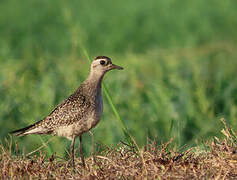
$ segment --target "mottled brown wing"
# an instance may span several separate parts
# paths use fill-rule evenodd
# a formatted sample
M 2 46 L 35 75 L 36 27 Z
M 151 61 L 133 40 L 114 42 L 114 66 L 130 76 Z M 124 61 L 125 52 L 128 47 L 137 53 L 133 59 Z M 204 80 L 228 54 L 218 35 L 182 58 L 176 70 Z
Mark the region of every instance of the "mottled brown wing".
M 60 126 L 69 125 L 80 120 L 81 119 L 85 116 L 87 111 L 90 106 L 91 105 L 89 100 L 83 95 L 78 93 L 74 93 L 76 94 L 73 94 L 56 107 L 48 116 L 36 125 L 36 127 L 39 126 L 43 127 L 49 130 L 49 131 L 54 129 Z

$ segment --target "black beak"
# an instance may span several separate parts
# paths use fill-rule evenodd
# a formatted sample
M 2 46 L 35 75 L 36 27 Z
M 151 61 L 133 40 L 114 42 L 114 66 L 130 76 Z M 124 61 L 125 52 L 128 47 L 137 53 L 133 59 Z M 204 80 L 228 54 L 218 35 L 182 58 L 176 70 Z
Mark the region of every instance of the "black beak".
M 111 69 L 114 69 L 123 70 L 124 68 L 120 66 L 113 64 L 111 64 Z

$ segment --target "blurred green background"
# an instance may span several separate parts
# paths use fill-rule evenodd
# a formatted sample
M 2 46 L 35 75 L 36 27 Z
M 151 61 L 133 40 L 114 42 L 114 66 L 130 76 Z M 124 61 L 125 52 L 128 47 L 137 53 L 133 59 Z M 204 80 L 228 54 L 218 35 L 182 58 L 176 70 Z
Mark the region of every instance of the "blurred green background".
M 116 108 L 129 131 L 140 146 L 144 145 L 148 138 L 155 139 L 159 142 L 166 141 L 172 138 L 179 148 L 185 145 L 191 146 L 214 136 L 218 136 L 222 127 L 219 119 L 224 117 L 233 129 L 237 129 L 237 18 L 237 4 L 235 0 L 220 1 L 216 0 L 201 0 L 197 1 L 183 0 L 149 0 L 145 1 L 129 0 L 112 1 L 74 0 L 67 1 L 59 0 L 0 0 L 0 137 L 2 142 L 8 136 L 8 132 L 26 126 L 39 120 L 48 115 L 55 106 L 72 93 L 87 76 L 89 68 L 89 64 L 85 54 L 86 51 L 90 58 L 100 55 L 105 55 L 111 57 L 114 63 L 123 66 L 126 70 L 107 73 L 104 81 L 108 89 Z M 101 121 L 94 130 L 95 141 L 111 146 L 124 139 L 122 130 L 105 97 L 104 104 L 104 113 Z M 30 135 L 18 139 L 18 145 L 27 152 L 34 150 L 51 136 Z M 67 139 L 56 137 L 46 150 L 50 152 L 55 151 L 60 155 L 64 154 L 70 143 Z M 84 139 L 84 147 L 86 151 L 90 151 L 91 143 L 91 137 L 87 134 Z

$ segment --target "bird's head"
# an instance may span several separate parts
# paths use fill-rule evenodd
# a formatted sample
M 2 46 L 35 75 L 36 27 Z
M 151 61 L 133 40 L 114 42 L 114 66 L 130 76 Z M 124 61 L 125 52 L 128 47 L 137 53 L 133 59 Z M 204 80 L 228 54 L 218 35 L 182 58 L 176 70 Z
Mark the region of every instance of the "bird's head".
M 115 69 L 122 70 L 123 68 L 123 67 L 113 64 L 110 58 L 105 56 L 98 56 L 92 61 L 91 66 L 91 72 L 95 73 L 96 74 L 103 74 L 113 69 Z

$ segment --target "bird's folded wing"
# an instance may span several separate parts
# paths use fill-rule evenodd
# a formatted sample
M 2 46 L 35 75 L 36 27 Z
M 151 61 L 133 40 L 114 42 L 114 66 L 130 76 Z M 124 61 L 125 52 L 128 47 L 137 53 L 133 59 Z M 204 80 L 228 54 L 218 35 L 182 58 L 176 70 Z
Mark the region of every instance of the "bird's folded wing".
M 83 95 L 81 94 L 73 94 L 70 96 L 60 104 L 57 106 L 55 108 L 48 116 L 41 121 L 35 126 L 40 126 L 46 129 L 52 130 L 60 126 L 63 126 L 72 124 L 75 122 L 80 121 L 86 114 L 88 109 L 91 105 L 90 101 Z

